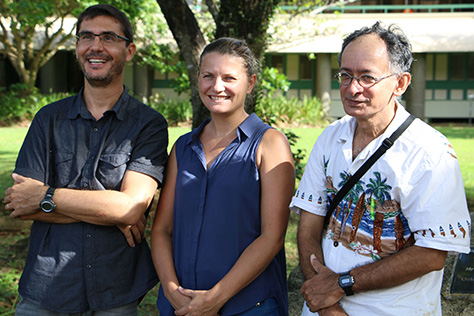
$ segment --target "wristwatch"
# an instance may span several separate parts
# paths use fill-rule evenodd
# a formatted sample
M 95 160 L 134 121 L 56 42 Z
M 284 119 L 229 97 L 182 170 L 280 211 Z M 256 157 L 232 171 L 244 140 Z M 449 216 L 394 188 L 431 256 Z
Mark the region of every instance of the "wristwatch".
M 346 294 L 346 296 L 349 296 L 354 295 L 354 291 L 353 291 L 352 287 L 354 283 L 354 279 L 353 276 L 350 275 L 350 272 L 345 272 L 347 273 L 343 273 L 339 276 L 338 281 L 339 286 L 343 289 Z
M 56 188 L 50 187 L 49 187 L 46 193 L 44 198 L 40 203 L 39 205 L 42 211 L 49 213 L 56 209 L 56 205 L 52 199 L 55 189 Z

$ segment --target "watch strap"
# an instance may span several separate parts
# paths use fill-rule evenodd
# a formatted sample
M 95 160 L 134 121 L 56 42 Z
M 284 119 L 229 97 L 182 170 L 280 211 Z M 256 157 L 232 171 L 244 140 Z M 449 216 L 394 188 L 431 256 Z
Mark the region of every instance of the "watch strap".
M 55 190 L 57 188 L 52 187 L 48 187 L 47 191 L 45 195 L 45 199 L 47 197 L 52 198 Z

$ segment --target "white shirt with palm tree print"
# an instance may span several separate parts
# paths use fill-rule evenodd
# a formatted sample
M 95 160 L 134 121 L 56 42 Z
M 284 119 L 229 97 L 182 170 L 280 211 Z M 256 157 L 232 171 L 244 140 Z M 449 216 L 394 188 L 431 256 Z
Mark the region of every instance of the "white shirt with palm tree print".
M 323 252 L 326 266 L 338 273 L 349 271 L 355 267 L 375 261 L 414 244 L 455 253 L 469 253 L 471 220 L 468 212 L 464 188 L 456 154 L 446 137 L 420 120 L 415 120 L 393 145 L 365 174 L 338 205 L 323 236 Z M 406 119 L 409 114 L 402 106 L 398 104 L 396 116 L 383 135 L 373 141 L 352 161 L 352 142 L 357 120 L 346 116 L 328 126 L 317 140 L 309 158 L 303 177 L 289 208 L 298 213 L 303 210 L 325 217 L 330 202 L 350 177 Z M 441 315 L 440 292 L 443 271 L 435 271 L 415 280 L 393 288 L 362 293 L 342 299 L 341 305 L 349 315 L 401 315 L 420 314 Z

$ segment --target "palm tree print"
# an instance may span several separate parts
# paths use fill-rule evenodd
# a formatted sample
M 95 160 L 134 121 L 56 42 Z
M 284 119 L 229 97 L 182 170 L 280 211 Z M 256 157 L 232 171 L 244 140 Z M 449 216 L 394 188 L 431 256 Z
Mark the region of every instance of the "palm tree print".
M 344 232 L 345 225 L 351 211 L 353 201 L 358 201 L 360 194 L 365 191 L 363 187 L 364 183 L 362 180 L 359 180 L 351 189 L 343 199 L 344 203 L 343 208 L 343 217 L 341 221 L 342 229 L 340 233 L 341 236 Z M 352 175 L 346 171 L 343 171 L 340 175 L 341 181 L 338 185 L 339 187 L 343 187 L 351 177 Z
M 383 205 L 386 200 L 390 200 L 391 198 L 390 193 L 389 193 L 392 188 L 390 185 L 386 184 L 387 180 L 387 178 L 386 178 L 382 180 L 381 176 L 379 172 L 374 172 L 375 178 L 370 178 L 370 182 L 367 186 L 367 190 L 364 192 L 369 195 L 368 201 L 370 202 L 372 200 L 373 196 L 380 202 L 380 205 Z

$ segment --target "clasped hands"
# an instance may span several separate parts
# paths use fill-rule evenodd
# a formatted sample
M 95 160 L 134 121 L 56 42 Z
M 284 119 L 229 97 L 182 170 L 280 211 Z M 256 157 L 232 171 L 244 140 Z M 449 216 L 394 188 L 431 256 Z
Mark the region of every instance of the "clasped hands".
M 169 301 L 175 309 L 175 315 L 182 316 L 219 316 L 218 312 L 222 305 L 217 302 L 211 290 L 198 290 L 184 289 L 183 287 L 174 285 L 173 288 L 176 287 L 172 292 L 166 295 Z
M 6 211 L 10 211 L 10 217 L 22 220 L 28 220 L 35 219 L 34 215 L 38 213 L 42 215 L 39 205 L 46 193 L 47 187 L 40 181 L 13 173 L 12 176 L 14 183 L 11 187 L 7 188 L 5 192 L 5 197 L 3 201 Z M 140 221 L 133 225 L 116 225 L 121 231 L 130 247 L 135 247 L 135 242 L 140 243 L 144 236 L 146 224 L 146 219 L 144 215 L 140 219 Z M 47 221 L 55 223 L 72 223 L 78 221 L 64 215 L 56 215 L 54 219 L 50 216 L 50 219 L 44 219 Z
M 313 267 L 317 274 L 310 279 L 307 280 L 300 289 L 300 291 L 304 298 L 311 312 L 318 312 L 320 316 L 333 315 L 347 315 L 339 305 L 338 302 L 345 294 L 341 287 L 338 284 L 338 274 L 337 274 L 319 262 L 319 261 L 315 255 L 311 255 L 310 260 Z

